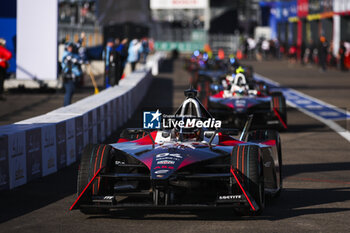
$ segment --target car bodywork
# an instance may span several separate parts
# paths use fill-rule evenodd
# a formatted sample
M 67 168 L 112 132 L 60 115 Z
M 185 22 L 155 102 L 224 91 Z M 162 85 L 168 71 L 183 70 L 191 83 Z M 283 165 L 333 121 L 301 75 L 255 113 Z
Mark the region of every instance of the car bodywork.
M 174 135 L 174 129 L 168 130 L 157 130 L 131 129 L 124 131 L 118 142 L 107 145 L 97 145 L 100 157 L 96 157 L 97 162 L 93 160 L 93 153 L 85 155 L 91 160 L 89 166 L 94 168 L 84 188 L 78 192 L 78 197 L 70 209 L 79 209 L 87 213 L 89 209 L 128 209 L 133 208 L 180 209 L 217 208 L 221 207 L 241 211 L 245 211 L 249 214 L 260 213 L 264 207 L 263 201 L 266 192 L 274 196 L 282 190 L 281 169 L 281 148 L 279 136 L 273 139 L 255 136 L 260 133 L 255 131 L 248 133 L 249 123 L 238 140 L 231 135 L 238 135 L 238 130 L 228 129 L 201 129 L 199 139 L 185 139 L 180 135 Z M 257 167 L 262 178 L 261 183 L 258 188 L 259 195 L 251 193 L 249 176 L 246 162 L 253 150 L 255 151 Z M 196 117 L 206 118 L 211 116 L 200 103 L 195 95 L 187 94 L 187 99 L 174 115 L 184 117 L 188 113 L 189 105 L 195 103 L 191 108 L 195 109 Z M 102 156 L 108 156 L 108 163 L 103 165 Z M 256 197 L 261 199 L 258 204 Z M 99 187 L 95 193 L 92 191 Z M 248 140 L 244 139 L 248 136 Z
M 282 92 L 273 92 L 262 82 L 249 83 L 246 79 L 244 74 L 237 74 L 231 76 L 229 75 L 218 84 L 214 84 L 210 85 L 210 89 L 205 91 L 207 96 L 201 98 L 207 98 L 205 103 L 209 112 L 215 117 L 224 120 L 226 124 L 234 124 L 235 127 L 242 128 L 248 116 L 252 114 L 254 115 L 253 125 L 255 128 L 264 127 L 287 130 L 287 121 L 286 102 Z M 242 80 L 239 84 L 237 80 Z
M 253 126 L 258 128 L 261 127 L 265 127 L 279 129 L 288 129 L 286 122 L 281 115 L 281 112 L 284 112 L 284 106 L 280 103 L 284 101 L 284 97 L 280 96 L 251 95 L 241 96 L 224 96 L 224 91 L 221 91 L 213 95 L 209 96 L 208 101 L 208 109 L 211 114 L 219 119 L 223 119 L 228 124 L 233 123 L 237 127 L 242 127 L 244 123 L 249 115 L 253 114 L 254 116 Z

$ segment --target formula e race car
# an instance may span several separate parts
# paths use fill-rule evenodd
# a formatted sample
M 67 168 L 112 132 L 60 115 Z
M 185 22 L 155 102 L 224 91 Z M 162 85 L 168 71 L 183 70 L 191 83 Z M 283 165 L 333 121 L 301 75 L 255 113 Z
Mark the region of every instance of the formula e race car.
M 242 128 L 247 119 L 248 116 L 252 114 L 254 115 L 252 126 L 256 128 L 266 127 L 281 130 L 287 130 L 287 111 L 285 98 L 281 92 L 273 92 L 262 82 L 254 82 L 254 85 L 248 85 L 244 74 L 240 73 L 239 74 L 227 75 L 225 79 L 222 79 L 220 84 L 212 84 L 206 88 L 205 93 L 200 95 L 209 112 L 215 117 L 222 120 L 229 125 L 233 124 L 236 128 Z
M 238 130 L 220 128 L 219 122 L 210 115 L 196 97 L 197 92 L 192 89 L 184 92 L 187 98 L 173 116 L 163 116 L 163 125 L 161 129 L 152 130 L 144 129 L 128 129 L 123 132 L 117 143 L 106 145 L 89 145 L 84 149 L 78 173 L 77 192 L 78 197 L 70 209 L 78 209 L 87 214 L 98 214 L 120 209 L 179 209 L 194 210 L 204 208 L 229 208 L 241 215 L 256 215 L 261 213 L 265 205 L 265 195 L 278 196 L 282 188 L 282 159 L 281 142 L 278 132 L 271 130 L 262 130 L 248 131 L 251 118 L 237 140 L 233 135 L 238 135 Z
M 227 74 L 235 73 L 236 74 L 241 73 L 245 75 L 248 86 L 252 86 L 256 83 L 253 77 L 253 70 L 252 66 L 245 66 L 240 64 L 236 58 L 230 58 L 229 61 L 225 60 L 215 60 L 209 59 L 204 63 L 205 65 L 198 68 L 190 71 L 192 74 L 190 82 L 193 87 L 197 89 L 203 88 L 203 83 L 209 82 L 213 84 L 220 82 L 224 78 L 225 78 Z

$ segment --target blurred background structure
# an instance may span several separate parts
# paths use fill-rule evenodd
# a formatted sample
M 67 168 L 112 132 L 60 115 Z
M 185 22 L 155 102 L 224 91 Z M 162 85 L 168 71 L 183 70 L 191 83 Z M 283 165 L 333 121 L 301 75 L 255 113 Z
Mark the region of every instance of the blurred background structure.
M 63 44 L 69 41 L 77 42 L 82 31 L 87 35 L 82 45 L 87 47 L 87 54 L 89 59 L 100 59 L 104 46 L 108 38 L 131 39 L 151 38 L 156 50 L 170 51 L 175 50 L 186 53 L 203 48 L 208 43 L 215 54 L 220 47 L 227 54 L 247 50 L 248 43 L 247 39 L 251 38 L 255 41 L 250 46 L 261 46 L 263 40 L 272 41 L 278 53 L 287 54 L 290 48 L 296 51 L 296 58 L 303 61 L 307 47 L 313 51 L 312 47 L 316 47 L 322 35 L 329 44 L 330 55 L 334 57 L 339 56 L 339 50 L 345 48 L 344 62 L 350 66 L 349 58 L 350 48 L 350 1 L 346 0 L 222 0 L 218 1 L 210 0 L 66 0 L 50 0 L 58 6 L 57 25 L 57 34 L 52 36 L 57 39 L 56 44 Z M 8 72 L 18 79 L 25 73 L 36 80 L 57 79 L 60 66 L 52 66 L 56 73 L 55 77 L 45 77 L 39 71 L 33 70 L 36 65 L 18 64 L 18 53 L 24 52 L 20 57 L 32 57 L 36 54 L 17 43 L 31 38 L 17 38 L 23 28 L 19 28 L 23 19 L 19 12 L 21 0 L 2 1 L 0 11 L 0 37 L 5 38 L 7 42 L 7 47 L 13 54 Z M 43 5 L 33 2 L 30 9 L 26 9 L 32 15 L 44 16 L 43 12 L 49 11 Z M 33 33 L 30 37 L 35 40 L 40 40 L 42 36 L 48 37 L 48 31 L 43 31 L 38 34 Z M 47 19 L 39 18 L 40 23 L 49 23 Z M 42 59 L 36 58 L 35 63 L 43 63 Z M 59 61 L 60 52 L 55 55 Z M 37 52 L 42 48 L 38 45 Z M 40 64 L 36 67 L 46 67 Z M 56 25 L 48 25 L 52 28 Z M 24 53 L 32 53 L 27 56 Z M 17 64 L 21 66 L 18 70 Z

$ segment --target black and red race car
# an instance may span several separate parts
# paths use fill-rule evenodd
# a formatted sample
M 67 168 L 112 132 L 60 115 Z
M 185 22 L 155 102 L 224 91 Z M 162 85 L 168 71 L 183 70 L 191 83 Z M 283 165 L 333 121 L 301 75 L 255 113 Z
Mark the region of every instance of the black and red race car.
M 243 73 L 237 73 L 239 74 L 228 75 L 219 82 L 221 83 L 208 84 L 204 83 L 203 85 L 207 87 L 204 90 L 200 88 L 202 94 L 200 95 L 203 100 L 205 105 L 210 113 L 215 117 L 222 120 L 229 125 L 233 125 L 238 128 L 242 128 L 249 115 L 254 114 L 254 119 L 252 125 L 255 128 L 269 128 L 281 130 L 287 130 L 287 110 L 285 98 L 281 92 L 271 90 L 262 82 L 248 82 Z
M 238 130 L 219 128 L 216 121 L 197 99 L 195 90 L 190 90 L 185 93 L 187 98 L 173 116 L 162 118 L 167 122 L 172 122 L 173 128 L 163 128 L 158 130 L 132 129 L 125 130 L 117 143 L 109 144 L 89 145 L 84 149 L 78 173 L 77 193 L 78 197 L 70 209 L 80 209 L 83 213 L 90 214 L 104 213 L 111 210 L 124 209 L 185 209 L 192 210 L 204 208 L 229 208 L 242 215 L 253 215 L 260 214 L 265 206 L 265 195 L 278 196 L 282 188 L 282 154 L 280 138 L 278 132 L 271 130 L 259 130 L 248 132 L 250 120 L 237 140 L 233 135 L 238 135 Z M 188 122 L 181 125 L 181 121 Z

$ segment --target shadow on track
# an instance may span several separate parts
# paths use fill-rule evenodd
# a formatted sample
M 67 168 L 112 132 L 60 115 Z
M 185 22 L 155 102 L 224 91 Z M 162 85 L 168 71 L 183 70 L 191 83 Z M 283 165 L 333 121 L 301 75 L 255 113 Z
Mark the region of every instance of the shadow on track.
M 328 207 L 312 208 L 315 206 L 324 205 L 337 202 L 342 203 L 350 200 L 350 182 L 335 181 L 329 180 L 306 180 L 304 181 L 327 182 L 334 183 L 345 187 L 329 188 L 302 188 L 298 189 L 292 188 L 284 189 L 279 198 L 267 198 L 267 203 L 264 211 L 261 216 L 245 217 L 238 216 L 233 210 L 227 209 L 220 209 L 196 211 L 176 211 L 172 210 L 168 211 L 125 210 L 112 211 L 110 215 L 91 216 L 87 216 L 88 219 L 102 218 L 129 219 L 158 220 L 166 220 L 175 221 L 179 220 L 190 221 L 203 221 L 221 221 L 244 220 L 268 220 L 273 221 L 291 218 L 304 215 L 310 215 L 334 213 L 350 211 L 350 208 L 326 208 Z M 301 173 L 311 173 L 341 171 L 345 172 L 350 170 L 350 163 L 327 163 L 323 164 L 313 164 L 287 165 L 283 166 L 284 178 Z M 295 181 L 301 181 L 296 178 Z
M 10 190 L 0 192 L 0 223 L 4 222 L 43 207 L 59 200 L 76 192 L 77 171 L 78 167 L 77 163 L 74 164 L 61 170 L 58 172 L 48 176 L 39 179 L 20 187 Z
M 233 210 L 227 209 L 220 209 L 196 211 L 167 211 L 125 210 L 113 211 L 108 215 L 87 216 L 87 219 L 121 219 L 148 220 L 151 222 L 154 220 L 163 220 L 176 221 L 180 220 L 187 221 L 217 221 L 250 220 L 265 220 L 274 221 L 291 218 L 304 215 L 314 215 L 350 211 L 350 208 L 332 208 L 322 207 L 312 208 L 315 206 L 331 203 L 342 202 L 350 200 L 350 187 L 345 187 L 343 188 L 315 189 L 288 189 L 284 190 L 279 198 L 275 199 L 268 198 L 265 209 L 261 216 L 238 216 Z
M 313 173 L 326 172 L 333 171 L 342 172 L 346 172 L 350 171 L 350 162 L 339 162 L 335 163 L 330 163 L 300 164 L 293 164 L 283 165 L 283 177 L 286 178 L 290 176 L 294 176 L 298 174 L 305 173 Z M 347 182 L 350 186 L 350 181 Z M 339 183 L 342 183 L 340 180 Z M 350 195 L 349 198 L 350 200 Z

